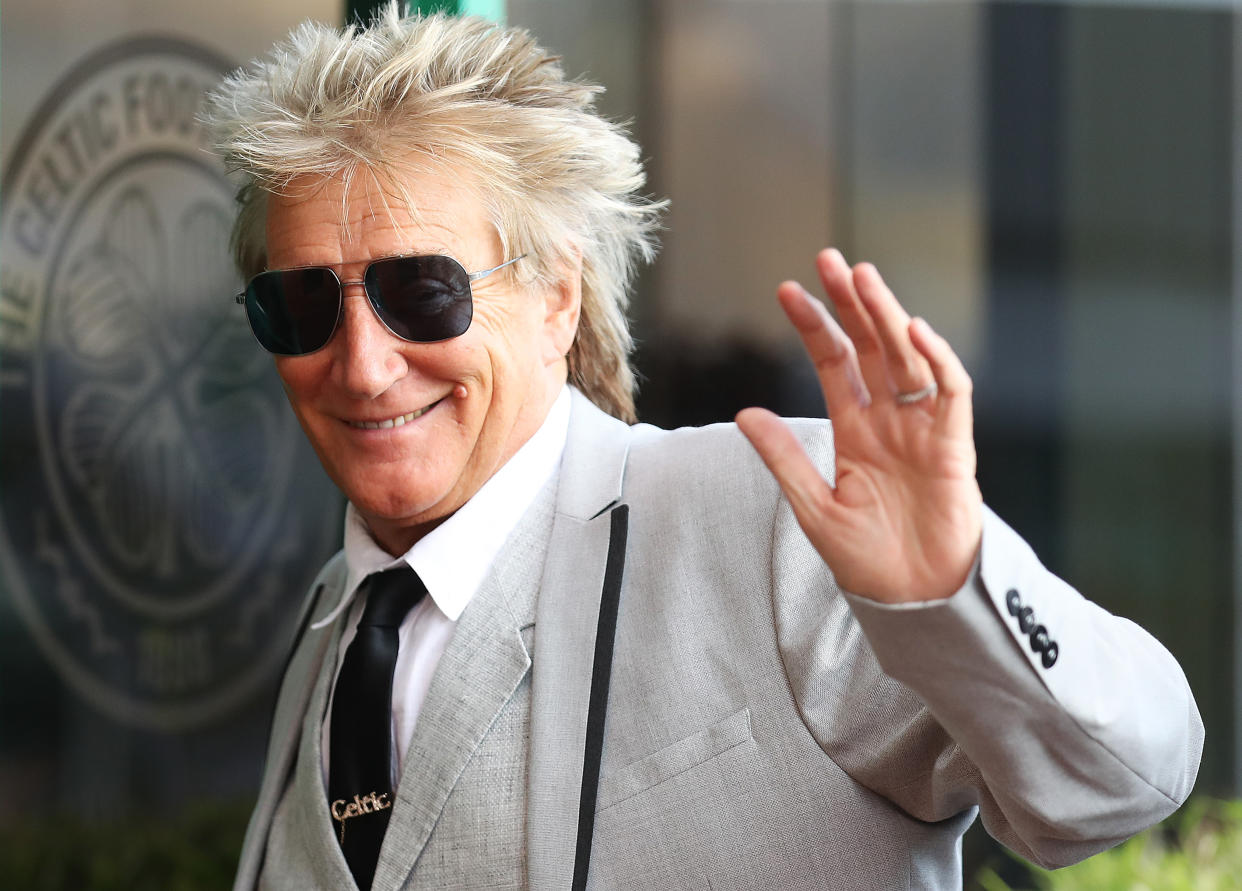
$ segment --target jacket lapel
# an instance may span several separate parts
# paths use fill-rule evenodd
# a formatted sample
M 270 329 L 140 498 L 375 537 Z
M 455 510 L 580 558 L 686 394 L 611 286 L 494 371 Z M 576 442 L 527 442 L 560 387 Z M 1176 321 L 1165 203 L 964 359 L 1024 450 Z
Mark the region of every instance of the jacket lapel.
M 502 710 L 513 697 L 531 665 L 531 655 L 522 636 L 535 622 L 535 602 L 552 522 L 554 492 L 551 485 L 537 500 L 497 557 L 494 568 L 463 613 L 435 673 L 411 739 L 373 885 L 376 890 L 402 888 L 422 852 L 457 782 Z
M 539 656 L 533 666 L 527 843 L 530 888 L 569 888 L 572 880 L 583 773 L 583 759 L 600 602 L 611 534 L 610 509 L 620 501 L 625 461 L 635 430 L 601 412 L 575 391 L 569 437 L 561 469 L 556 512 L 536 609 L 535 647 Z
M 345 561 L 339 556 L 327 566 L 312 588 L 313 594 L 307 613 L 299 623 L 300 639 L 293 642 L 295 647 L 284 673 L 275 711 L 260 793 L 245 836 L 243 855 L 234 884 L 234 891 L 249 891 L 256 886 L 275 809 L 284 791 L 292 769 L 305 714 L 330 642 L 335 638 L 330 629 L 314 630 L 307 627 L 331 611 L 338 601 L 345 578 Z

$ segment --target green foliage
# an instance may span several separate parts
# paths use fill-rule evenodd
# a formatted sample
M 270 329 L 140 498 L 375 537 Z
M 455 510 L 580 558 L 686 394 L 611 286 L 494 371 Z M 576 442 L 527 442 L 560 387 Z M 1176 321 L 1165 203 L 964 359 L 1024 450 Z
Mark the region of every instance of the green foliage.
M 1037 887 L 1043 891 L 1242 891 L 1242 801 L 1218 801 L 1196 797 L 1162 824 L 1117 847 L 1070 867 L 1054 871 L 1033 869 Z M 978 886 L 986 891 L 1014 891 L 989 868 L 974 877 Z
M 0 884 L 7 888 L 38 889 L 49 891 L 204 891 L 231 888 L 250 805 L 201 805 L 176 818 L 136 817 L 105 823 L 88 822 L 76 817 L 43 818 L 0 828 Z

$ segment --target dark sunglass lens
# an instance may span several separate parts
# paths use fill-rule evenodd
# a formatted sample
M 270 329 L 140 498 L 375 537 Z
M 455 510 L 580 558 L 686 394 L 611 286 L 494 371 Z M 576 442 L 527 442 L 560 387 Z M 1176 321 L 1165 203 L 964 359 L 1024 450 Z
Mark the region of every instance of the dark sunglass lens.
M 254 334 L 264 348 L 271 352 L 284 355 L 301 355 L 315 351 L 325 346 L 332 336 L 340 312 L 341 294 L 339 282 L 329 268 L 308 268 L 260 273 L 250 283 L 246 292 L 246 310 Z
M 371 263 L 365 275 L 366 289 L 378 315 L 397 336 L 412 342 L 433 342 L 460 336 L 469 328 L 472 316 L 471 290 L 467 273 L 457 261 L 443 256 L 396 258 Z

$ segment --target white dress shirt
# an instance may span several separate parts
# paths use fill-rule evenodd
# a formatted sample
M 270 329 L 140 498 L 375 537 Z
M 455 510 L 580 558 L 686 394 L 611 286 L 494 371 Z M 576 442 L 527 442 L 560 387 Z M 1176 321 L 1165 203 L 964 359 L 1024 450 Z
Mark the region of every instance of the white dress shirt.
M 364 604 L 355 594 L 366 576 L 406 564 L 417 572 L 429 593 L 408 615 L 399 629 L 399 647 L 393 685 L 392 722 L 395 781 L 401 774 L 405 754 L 435 670 L 453 633 L 457 621 L 487 575 L 498 552 L 545 484 L 557 474 L 567 437 L 571 402 L 567 386 L 562 390 L 539 429 L 460 509 L 413 545 L 402 557 L 394 558 L 375 542 L 364 521 L 351 504 L 347 507 L 344 526 L 344 549 L 348 573 L 342 597 L 331 613 L 311 627 L 318 629 L 327 626 L 346 610 L 350 610 L 338 649 L 337 672 L 345 650 L 355 635 Z M 331 700 L 322 727 L 323 768 L 326 782 L 329 760 Z

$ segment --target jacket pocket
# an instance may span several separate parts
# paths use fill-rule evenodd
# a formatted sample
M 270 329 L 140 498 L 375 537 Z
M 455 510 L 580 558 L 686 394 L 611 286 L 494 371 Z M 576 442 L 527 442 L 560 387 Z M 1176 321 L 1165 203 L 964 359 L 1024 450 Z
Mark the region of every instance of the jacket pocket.
M 701 765 L 726 752 L 753 739 L 749 708 L 744 708 L 712 726 L 684 738 L 618 770 L 600 779 L 597 803 L 597 813 Z

